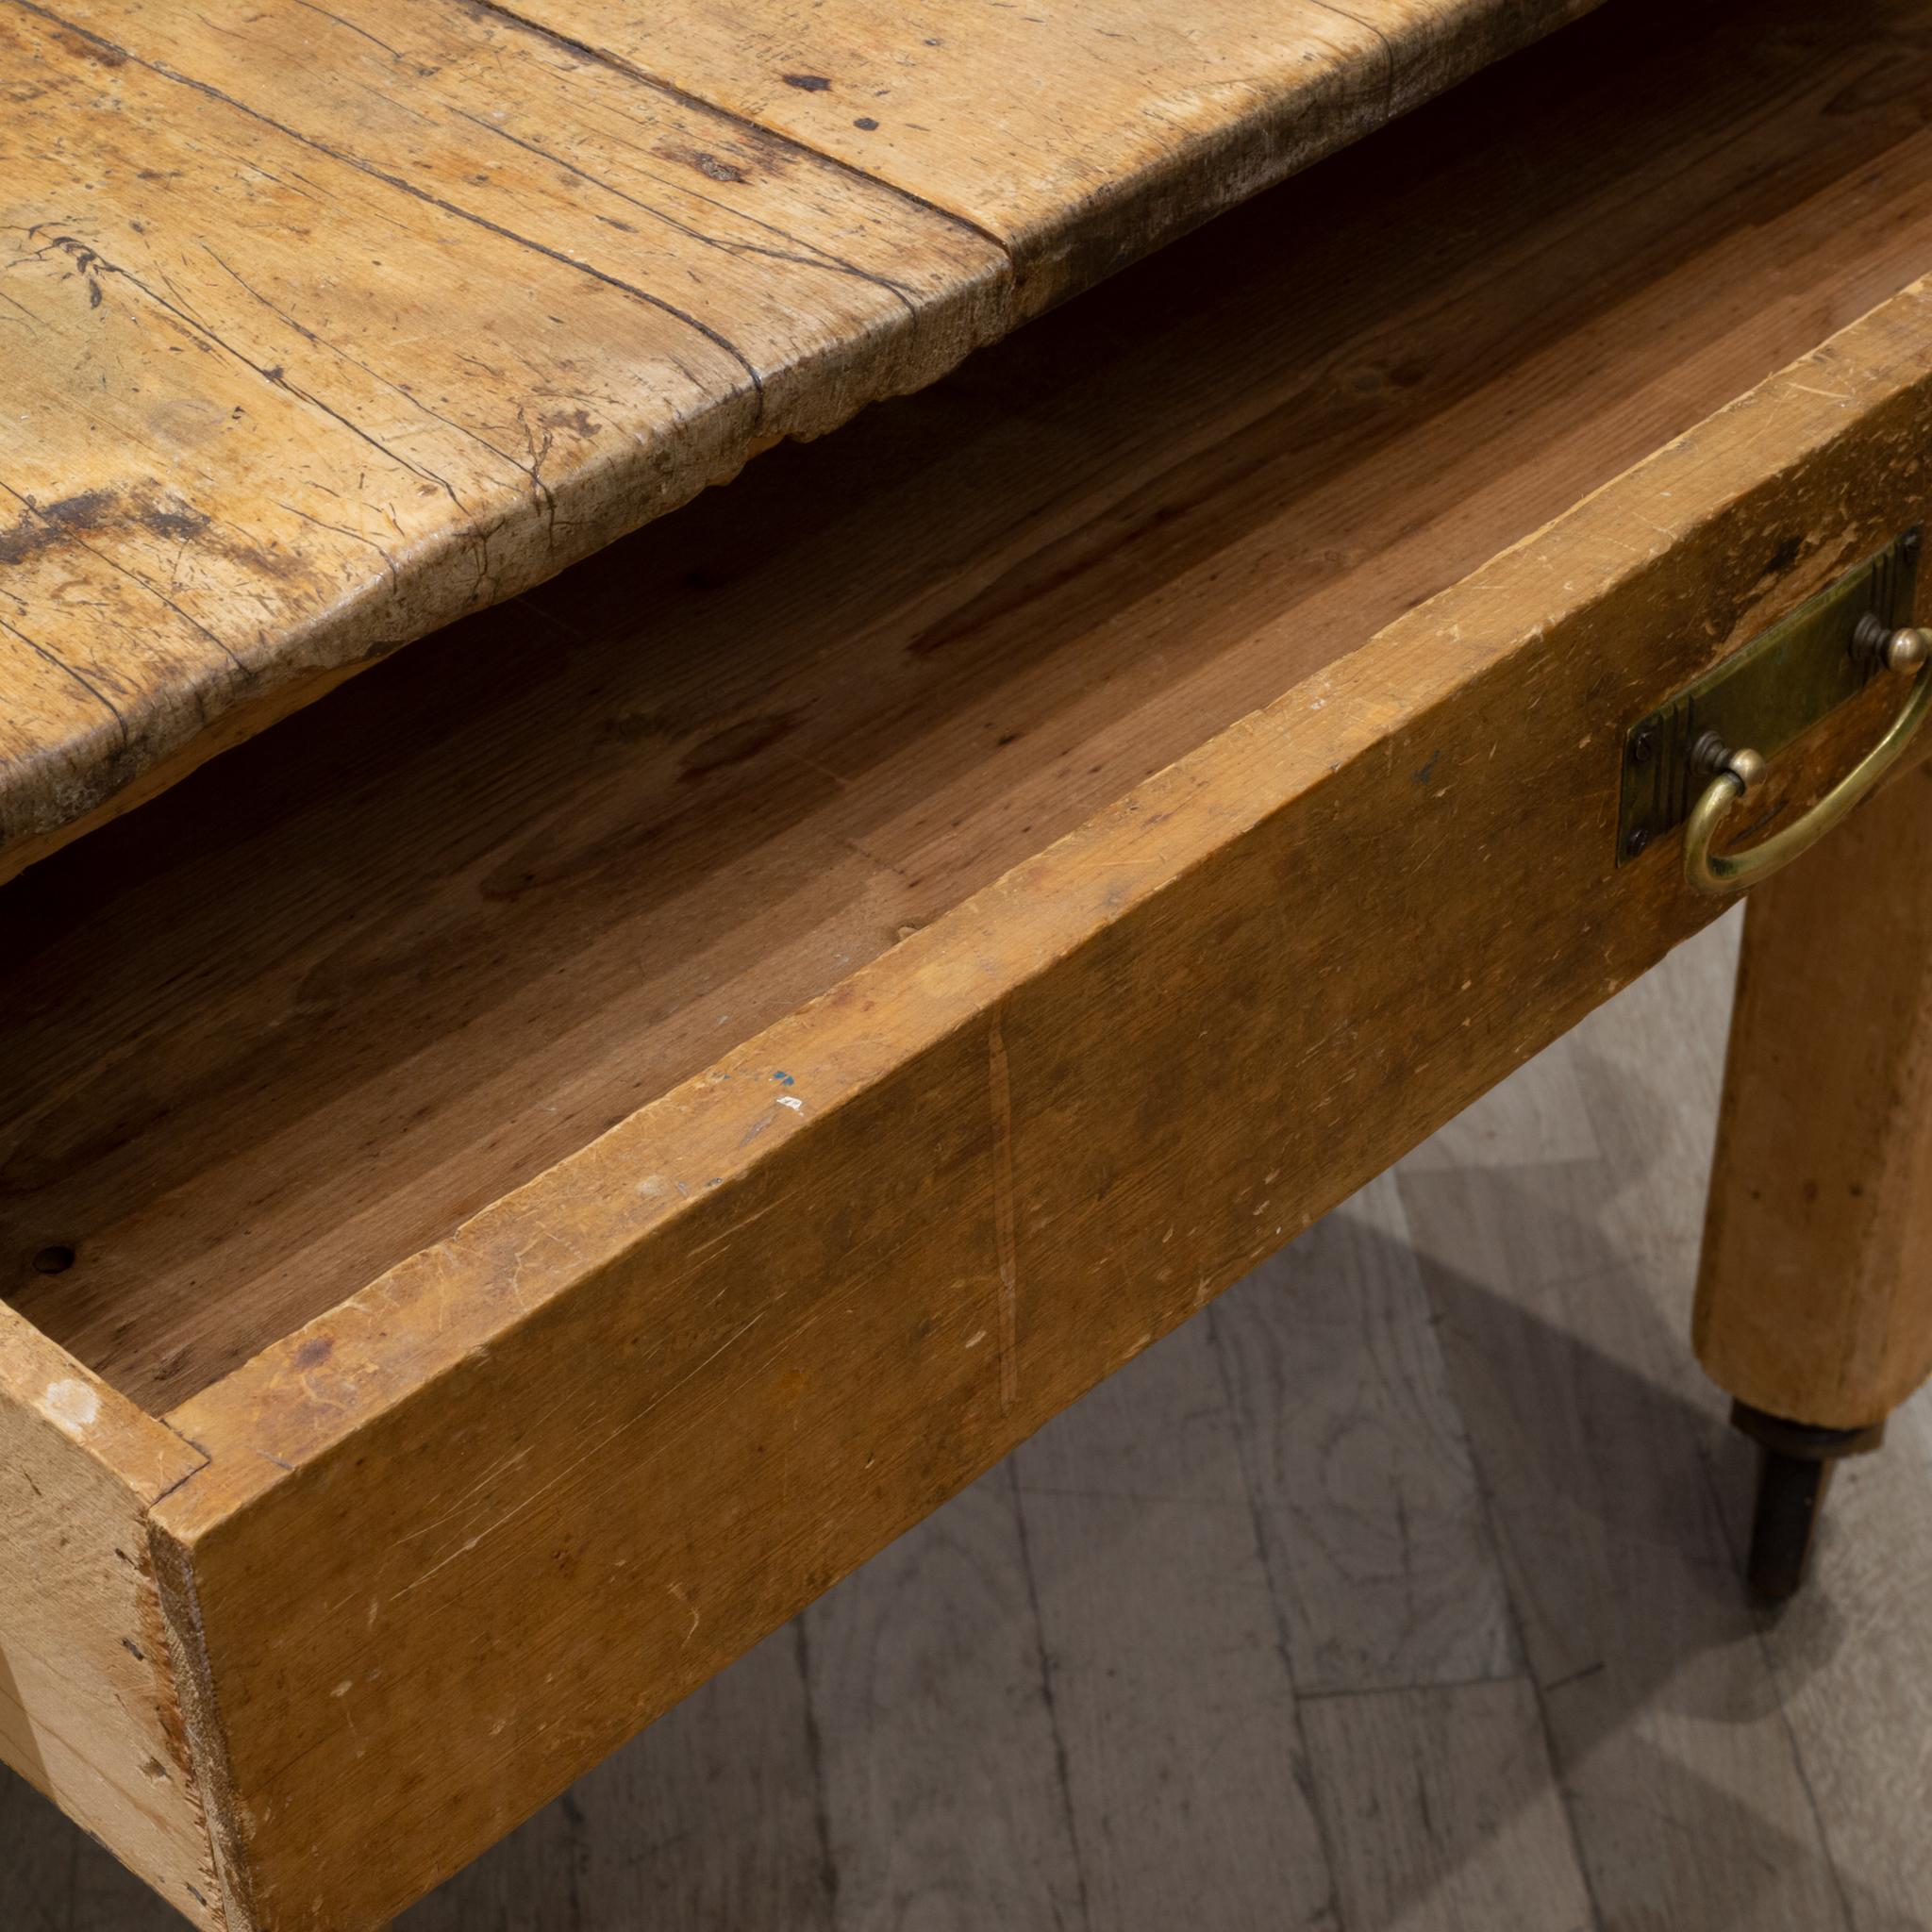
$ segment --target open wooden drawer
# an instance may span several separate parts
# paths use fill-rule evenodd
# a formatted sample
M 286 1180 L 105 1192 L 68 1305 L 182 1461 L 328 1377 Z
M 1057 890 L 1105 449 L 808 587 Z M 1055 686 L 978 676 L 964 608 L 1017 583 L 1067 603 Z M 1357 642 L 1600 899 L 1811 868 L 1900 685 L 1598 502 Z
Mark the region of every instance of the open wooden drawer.
M 821 444 L 795 449 L 532 595 L 426 641 L 8 886 L 0 999 L 0 1752 L 203 1925 L 362 1928 L 388 1919 L 1650 963 L 1719 908 L 1687 891 L 1674 840 L 1620 865 L 1616 818 L 1627 725 L 1926 511 L 1932 376 L 1932 13 L 1921 5 L 1611 9 Z M 1898 700 L 1876 687 L 1780 757 L 1753 836 L 1838 775 Z

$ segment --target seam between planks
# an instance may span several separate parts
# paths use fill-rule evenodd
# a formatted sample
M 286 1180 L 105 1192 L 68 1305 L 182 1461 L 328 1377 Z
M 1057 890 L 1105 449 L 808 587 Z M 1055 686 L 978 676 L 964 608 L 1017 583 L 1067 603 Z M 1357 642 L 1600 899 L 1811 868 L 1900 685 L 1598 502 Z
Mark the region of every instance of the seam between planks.
M 1007 261 L 1010 287 L 1014 271 L 1014 252 L 1009 242 L 971 216 L 940 204 L 835 154 L 724 106 L 613 53 L 576 39 L 521 13 L 496 0 L 466 0 L 471 8 L 607 68 L 685 106 L 706 111 L 818 161 L 968 232 L 998 249 Z
M 421 188 L 342 147 L 299 129 L 214 85 L 136 53 L 29 0 L 11 0 L 12 5 L 169 81 L 200 93 L 275 130 L 278 134 L 390 187 L 408 197 L 432 207 L 624 292 L 688 326 L 740 365 L 756 393 L 760 418 L 764 398 L 764 374 L 728 336 L 675 304 L 640 286 Z M 397 454 L 344 418 L 337 418 L 393 459 Z M 153 300 L 162 300 L 144 289 Z

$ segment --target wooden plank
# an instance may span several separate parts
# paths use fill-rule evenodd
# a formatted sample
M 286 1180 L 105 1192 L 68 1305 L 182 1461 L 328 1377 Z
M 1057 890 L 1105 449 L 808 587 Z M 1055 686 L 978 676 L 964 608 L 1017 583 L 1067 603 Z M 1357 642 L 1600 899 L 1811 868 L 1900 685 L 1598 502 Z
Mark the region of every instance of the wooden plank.
M 1619 869 L 1612 842 L 1624 724 L 1921 512 L 1920 454 L 1932 421 L 1931 291 L 1917 285 L 1513 552 L 1141 788 L 1134 795 L 183 1407 L 172 1419 L 212 1460 L 156 1508 L 163 1592 L 217 1696 L 236 1809 L 220 1824 L 264 1924 L 299 1923 L 325 1898 L 344 1929 L 391 1913 L 843 1574 L 1710 917 L 1665 848 Z M 1774 816 L 1813 797 L 1875 721 L 1856 704 L 1803 745 L 1766 807 Z
M 837 1883 L 835 1924 L 841 1927 L 989 1923 L 1025 1932 L 1054 1932 L 1082 1917 L 1083 1893 L 1041 1632 L 1009 1471 L 997 1471 L 893 1543 L 801 1620 L 814 1710 L 839 1718 L 818 1727 L 826 1855 Z M 962 1810 L 976 1821 L 972 1833 L 957 1829 Z
M 1312 0 L 1199 0 L 1181 13 L 1158 0 L 1058 0 L 1023 8 L 911 8 L 890 0 L 726 0 L 726 4 L 641 11 L 614 0 L 521 0 L 516 10 L 575 44 L 591 46 L 974 223 L 1013 253 L 1022 312 L 1037 312 L 1235 202 L 1391 120 L 1474 71 L 1587 10 L 1594 0 L 1359 0 L 1347 9 Z
M 1882 1420 L 1932 1374 L 1932 775 L 1922 770 L 1860 808 L 1829 844 L 1769 881 L 1751 898 L 1712 1179 L 1694 1330 L 1699 1360 L 1728 1392 L 1775 1415 L 1821 1426 L 1861 1427 Z
M 1432 1329 L 1418 1314 L 1427 1306 L 1393 1180 L 1383 1176 L 1255 1272 L 1242 1296 L 1218 1304 L 1212 1315 L 1248 1447 L 1259 1522 L 1276 1573 L 1284 1577 L 1283 1607 L 1296 1687 L 1306 1692 L 1357 1691 L 1499 1677 L 1520 1669 L 1506 1591 L 1489 1539 L 1474 1469 Z
M 8 513 L 0 543 L 0 837 L 8 873 L 407 640 L 531 584 L 731 474 L 764 441 L 826 430 L 871 399 L 924 383 L 1005 325 L 1008 270 L 1001 252 L 959 225 L 731 120 L 451 0 L 400 13 L 359 0 L 331 10 L 281 0 L 236 23 L 101 2 L 57 16 L 23 4 L 0 16 L 0 63 L 24 80 L 0 139 L 11 248 L 4 275 L 10 356 L 0 439 Z
M 199 1781 L 175 1693 L 173 1665 L 148 1556 L 146 1508 L 202 1464 L 203 1457 L 166 1427 L 134 1408 L 0 1304 L 0 1758 L 49 1796 L 188 1918 L 210 1929 L 224 1925 L 220 1888 L 212 1864 Z
M 1211 31 L 1067 16 L 1056 48 L 937 35 L 940 93 L 1007 92 L 1017 73 L 1064 75 L 1082 112 L 1138 131 L 1109 153 L 1031 98 L 1005 156 L 981 153 L 977 169 L 1047 175 L 1033 191 L 1062 206 L 1050 250 L 1028 244 L 1027 295 L 1016 304 L 1006 227 L 942 214 L 933 197 L 886 187 L 834 147 L 824 158 L 741 108 L 720 112 L 639 68 L 494 7 L 269 4 L 239 23 L 176 18 L 131 0 L 76 0 L 58 13 L 23 3 L 8 14 L 0 58 L 33 79 L 8 128 L 8 321 L 25 336 L 0 449 L 13 506 L 0 542 L 1 640 L 0 841 L 9 873 L 451 616 L 519 591 L 733 473 L 755 446 L 831 427 L 870 399 L 919 386 L 1011 323 L 1580 10 L 1586 0 L 1373 0 L 1377 18 L 1220 0 Z M 741 63 L 765 44 L 708 8 L 691 9 L 700 66 L 724 27 Z M 814 69 L 879 25 L 866 9 L 819 23 Z M 67 192 L 80 154 L 95 191 L 78 210 Z M 950 169 L 978 104 L 933 159 Z M 789 100 L 834 91 L 778 85 Z
M 1597 1924 L 1545 1752 L 1535 1695 L 1521 1680 L 1315 1698 L 1305 1712 L 1315 1785 L 1334 1847 L 1343 1924 L 1385 1932 L 1491 1932 L 1500 1927 L 1546 1927 L 1548 1932 L 1592 1932 Z
M 1861 88 L 1889 9 L 1819 10 L 1781 0 L 1745 59 L 1723 8 L 1689 32 L 1681 13 L 1643 0 L 1592 19 L 1130 273 L 1102 300 L 1048 316 L 934 388 L 807 448 L 793 448 L 555 585 L 424 642 L 191 786 L 11 885 L 0 1032 L 0 1292 L 133 1398 L 162 1412 L 807 1000 L 1548 519 L 1887 295 L 1932 258 L 1932 133 L 1913 107 L 1932 46 L 1894 40 L 1893 86 Z M 69 1274 L 42 1278 L 24 1259 L 52 1241 L 78 1248 Z M 1508 208 L 1509 225 L 1470 224 L 1469 208 Z
M 1061 1754 L 1089 1924 L 1121 1932 L 1156 1932 L 1206 1918 L 1229 1932 L 1331 1924 L 1332 1878 L 1313 1807 L 1284 1637 L 1284 1609 L 1263 1554 L 1216 1335 L 1199 1321 L 1165 1339 L 1024 1444 L 1010 1460 L 1045 1657 L 1045 1683 Z M 827 1728 L 841 1722 L 836 1703 L 827 1707 Z

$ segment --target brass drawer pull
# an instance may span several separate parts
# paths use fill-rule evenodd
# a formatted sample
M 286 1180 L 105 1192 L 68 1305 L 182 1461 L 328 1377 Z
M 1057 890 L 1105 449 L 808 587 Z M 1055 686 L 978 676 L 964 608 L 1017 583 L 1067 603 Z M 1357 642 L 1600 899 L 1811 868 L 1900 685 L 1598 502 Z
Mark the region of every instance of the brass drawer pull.
M 1691 810 L 1687 823 L 1684 852 L 1686 881 L 1699 892 L 1717 896 L 1750 887 L 1796 858 L 1845 817 L 1904 753 L 1932 705 L 1932 629 L 1906 628 L 1892 632 L 1882 647 L 1885 668 L 1894 673 L 1917 672 L 1905 706 L 1878 743 L 1799 821 L 1747 850 L 1731 856 L 1714 856 L 1710 847 L 1728 812 L 1763 775 L 1764 760 L 1747 748 L 1733 752 L 1720 742 L 1698 746 L 1700 760 L 1715 774 Z

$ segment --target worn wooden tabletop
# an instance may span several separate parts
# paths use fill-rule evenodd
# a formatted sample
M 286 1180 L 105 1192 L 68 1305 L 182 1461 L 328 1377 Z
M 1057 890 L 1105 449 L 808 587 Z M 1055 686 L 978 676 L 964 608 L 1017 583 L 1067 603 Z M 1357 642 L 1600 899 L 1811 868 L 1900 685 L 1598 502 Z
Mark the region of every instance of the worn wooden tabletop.
M 773 439 L 823 433 L 873 399 L 916 388 L 1020 321 L 1593 4 L 1586 0 L 1050 0 L 1032 8 L 880 0 L 727 0 L 641 8 L 613 0 L 532 0 L 522 13 L 480 0 L 269 0 L 244 12 L 185 10 L 146 0 L 0 3 L 0 878 L 428 628 L 522 590 L 723 478 Z

